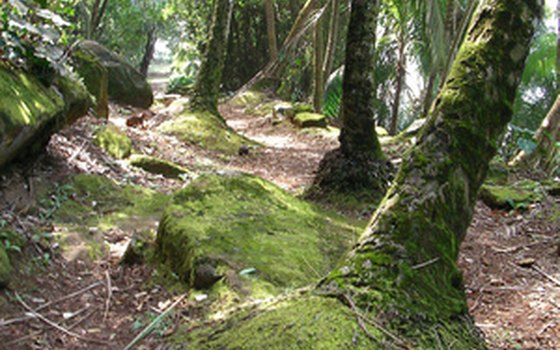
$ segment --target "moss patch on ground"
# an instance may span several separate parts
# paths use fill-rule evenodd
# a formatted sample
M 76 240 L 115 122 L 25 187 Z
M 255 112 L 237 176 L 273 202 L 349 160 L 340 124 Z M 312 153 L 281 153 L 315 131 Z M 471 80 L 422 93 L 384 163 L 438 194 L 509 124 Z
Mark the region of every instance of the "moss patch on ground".
M 181 175 L 189 174 L 189 171 L 185 168 L 179 165 L 159 158 L 142 155 L 132 155 L 129 160 L 129 163 L 133 166 L 140 168 L 150 173 L 154 174 L 158 174 L 168 178 L 180 178 Z
M 321 128 L 327 127 L 327 118 L 321 114 L 306 112 L 296 114 L 294 119 L 294 123 L 299 127 L 303 128 L 318 127 L 323 127 Z
M 256 143 L 238 134 L 232 129 L 226 125 L 220 117 L 208 112 L 191 111 L 186 103 L 180 102 L 184 104 L 178 110 L 182 110 L 177 116 L 167 121 L 160 126 L 159 130 L 166 133 L 174 135 L 183 142 L 190 144 L 196 145 L 206 150 L 217 151 L 230 155 L 237 154 L 241 145 L 256 145 Z
M 328 272 L 348 248 L 354 243 L 361 228 L 355 227 L 342 218 L 326 212 L 311 204 L 295 198 L 275 185 L 257 177 L 237 174 L 224 176 L 208 175 L 196 180 L 186 188 L 176 193 L 172 204 L 166 209 L 158 230 L 157 245 L 157 256 L 183 281 L 194 285 L 198 277 L 197 267 L 210 265 L 219 275 L 233 271 L 235 276 L 244 276 L 261 280 L 280 288 L 299 287 L 316 280 Z M 243 280 L 230 276 L 234 283 L 243 284 Z
M 497 185 L 489 183 L 483 185 L 480 192 L 480 199 L 486 203 L 489 207 L 501 209 L 518 209 L 526 208 L 531 204 L 542 200 L 544 192 L 547 190 L 540 183 L 529 180 L 523 180 L 511 184 Z
M 260 91 L 248 90 L 237 95 L 232 98 L 230 102 L 233 106 L 240 107 L 251 108 L 256 106 L 264 102 L 267 98 L 266 94 Z
M 110 124 L 103 127 L 95 133 L 94 143 L 100 147 L 113 157 L 119 159 L 127 158 L 133 151 L 132 141 L 126 134 L 117 127 L 111 124 Z
M 65 184 L 59 187 L 52 193 L 45 193 L 40 202 L 47 210 L 52 212 L 52 219 L 57 228 L 56 236 L 63 250 L 71 258 L 88 258 L 95 259 L 106 252 L 104 233 L 110 230 L 116 229 L 139 232 L 156 228 L 163 209 L 169 202 L 170 196 L 143 187 L 128 185 L 120 185 L 105 177 L 92 175 L 78 175 L 73 177 Z

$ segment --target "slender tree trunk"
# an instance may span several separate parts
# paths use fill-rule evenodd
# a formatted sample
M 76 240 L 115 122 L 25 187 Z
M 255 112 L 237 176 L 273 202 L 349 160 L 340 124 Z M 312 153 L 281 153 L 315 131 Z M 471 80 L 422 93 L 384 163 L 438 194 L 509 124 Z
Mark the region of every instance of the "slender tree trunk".
M 191 104 L 193 110 L 210 111 L 218 116 L 218 101 L 225 59 L 227 52 L 227 45 L 230 25 L 233 7 L 233 0 L 215 0 L 212 19 L 212 23 L 210 31 L 210 37 L 205 55 L 203 59 L 193 91 L 193 96 Z
M 99 36 L 98 30 L 105 13 L 108 0 L 95 0 L 94 4 L 92 8 L 91 15 L 89 21 L 88 29 L 86 35 L 87 39 L 91 39 Z
M 152 26 L 147 33 L 147 40 L 144 52 L 139 68 L 139 72 L 145 77 L 147 77 L 149 67 L 154 55 L 155 45 L 157 41 L 156 30 L 155 26 Z
M 265 12 L 267 27 L 268 44 L 269 48 L 270 60 L 276 60 L 278 56 L 277 38 L 275 21 L 274 0 L 265 0 L 264 2 L 265 8 Z
M 312 295 L 296 297 L 255 316 L 233 318 L 219 333 L 212 329 L 214 338 L 206 348 L 227 348 L 232 339 L 248 339 L 252 344 L 248 348 L 300 348 L 311 348 L 322 337 L 327 337 L 341 348 L 376 349 L 486 349 L 486 344 L 469 317 L 461 275 L 456 263 L 460 244 L 471 221 L 478 193 L 487 173 L 489 163 L 497 151 L 499 139 L 512 115 L 512 105 L 538 19 L 542 12 L 543 0 L 486 0 L 479 9 L 461 49 L 417 143 L 405 157 L 395 181 L 355 247 L 332 273 L 321 281 Z M 303 317 L 304 332 L 296 333 L 289 329 Z M 326 296 L 338 298 L 348 309 L 338 305 Z M 345 337 L 357 340 L 342 347 Z
M 375 81 L 374 83 L 376 28 L 380 0 L 353 0 L 347 37 L 341 108 L 342 126 L 340 137 L 340 148 L 326 154 L 319 166 L 317 174 L 307 195 L 312 198 L 328 198 L 331 194 L 342 193 L 349 194 L 358 199 L 371 202 L 378 201 L 386 189 L 387 180 L 390 175 L 390 166 L 385 160 L 375 129 Z
M 541 124 L 535 136 L 536 148 L 530 153 L 521 150 L 512 161 L 511 166 L 534 170 L 540 170 L 548 176 L 552 174 L 559 166 L 558 147 L 560 140 L 560 94 Z
M 313 105 L 315 113 L 321 113 L 322 109 L 322 105 L 324 89 L 323 64 L 324 62 L 324 50 L 323 29 L 321 25 L 321 21 L 318 21 L 315 26 L 314 31 L 314 38 L 313 42 L 314 46 L 314 73 L 313 96 Z
M 330 19 L 328 36 L 323 69 L 323 79 L 325 84 L 331 73 L 336 50 L 338 34 L 338 30 L 340 19 L 340 0 L 333 0 L 332 3 L 331 14 Z
M 392 135 L 396 135 L 398 131 L 398 123 L 402 92 L 404 84 L 406 73 L 406 60 L 405 49 L 406 41 L 405 43 L 404 32 L 400 36 L 398 50 L 398 59 L 396 73 L 395 95 L 394 102 L 392 108 L 392 114 L 390 127 L 389 132 Z

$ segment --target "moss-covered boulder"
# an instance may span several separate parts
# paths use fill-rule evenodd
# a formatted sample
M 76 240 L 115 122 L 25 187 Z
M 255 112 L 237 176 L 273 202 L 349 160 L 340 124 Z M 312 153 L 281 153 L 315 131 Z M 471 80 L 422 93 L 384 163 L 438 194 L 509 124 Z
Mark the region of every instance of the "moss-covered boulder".
M 178 178 L 182 175 L 188 174 L 189 172 L 187 169 L 179 165 L 159 158 L 142 155 L 132 155 L 129 160 L 129 163 L 133 166 L 140 168 L 146 171 L 154 174 L 158 174 L 168 178 Z
M 172 205 L 167 208 L 160 223 L 156 242 L 158 259 L 167 266 L 184 282 L 195 284 L 198 277 L 197 268 L 202 265 L 210 265 L 214 270 L 225 274 L 229 270 L 238 275 L 248 274 L 277 287 L 300 287 L 317 279 L 332 268 L 342 254 L 354 242 L 358 229 L 337 216 L 325 212 L 313 205 L 295 198 L 275 185 L 257 177 L 236 174 L 223 176 L 213 175 L 203 176 L 175 194 Z
M 109 124 L 102 127 L 95 133 L 94 139 L 94 143 L 115 158 L 120 159 L 127 158 L 131 154 L 133 147 L 131 139 L 115 125 Z
M 22 158 L 31 153 L 35 153 L 43 149 L 52 134 L 87 113 L 90 101 L 87 91 L 81 83 L 69 77 L 55 77 L 53 84 L 47 87 L 32 75 L 0 62 L 0 168 L 15 158 Z
M 9 283 L 12 269 L 11 266 L 9 258 L 3 246 L 0 245 L 0 289 L 7 287 Z
M 484 184 L 481 189 L 480 194 L 480 199 L 491 208 L 504 209 L 516 209 L 528 207 L 530 204 L 541 200 L 545 190 L 539 183 L 529 180 L 525 180 L 514 183 L 501 185 L 489 184 Z
M 230 101 L 233 106 L 240 107 L 249 108 L 254 107 L 264 102 L 267 98 L 266 94 L 262 92 L 253 90 L 249 90 L 240 93 L 234 96 Z
M 140 108 L 147 108 L 151 106 L 154 99 L 152 89 L 146 79 L 133 67 L 121 57 L 98 43 L 93 41 L 85 40 L 78 45 L 79 50 L 88 53 L 97 57 L 108 72 L 108 94 L 110 99 L 118 103 Z
M 99 58 L 92 54 L 79 48 L 78 48 L 72 53 L 74 60 L 77 73 L 82 77 L 83 81 L 89 92 L 95 99 L 95 111 L 97 116 L 104 119 L 108 118 L 108 101 L 109 97 L 108 92 L 108 87 L 109 77 L 107 68 L 102 64 Z
M 294 117 L 294 122 L 298 127 L 302 128 L 319 127 L 323 128 L 327 127 L 327 119 L 324 115 L 315 113 L 306 112 L 296 114 L 295 119 Z
M 177 112 L 176 116 L 159 126 L 159 130 L 166 133 L 174 135 L 183 142 L 190 144 L 196 145 L 206 150 L 217 151 L 230 155 L 237 154 L 242 145 L 256 145 L 256 143 L 238 134 L 225 123 L 220 117 L 209 112 L 191 111 L 188 104 L 183 100 L 178 100 L 169 107 L 169 109 Z

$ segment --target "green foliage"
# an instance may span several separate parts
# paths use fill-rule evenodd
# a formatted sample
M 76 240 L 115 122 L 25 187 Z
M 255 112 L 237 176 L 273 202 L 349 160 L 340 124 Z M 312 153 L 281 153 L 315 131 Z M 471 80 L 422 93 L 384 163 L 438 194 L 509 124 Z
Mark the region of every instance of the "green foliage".
M 168 85 L 167 92 L 169 93 L 176 94 L 187 95 L 191 93 L 194 86 L 195 80 L 194 76 L 190 75 L 186 75 L 174 78 L 173 78 Z
M 324 94 L 323 103 L 323 113 L 329 118 L 334 119 L 338 118 L 339 114 L 340 104 L 342 99 L 343 67 L 340 67 L 332 73 L 327 81 Z
M 520 127 L 535 130 L 539 127 L 540 123 L 552 106 L 556 98 L 559 86 L 558 85 L 556 67 L 556 33 L 552 32 L 548 32 L 543 28 L 533 42 L 529 56 L 527 60 L 525 68 L 514 105 L 514 114 L 512 123 Z
M 68 39 L 64 34 L 65 29 L 71 25 L 58 14 L 46 8 L 37 7 L 34 2 L 27 0 L 11 0 L 0 3 L 0 49 L 0 60 L 8 61 L 15 65 L 24 67 L 30 72 L 36 75 L 43 83 L 50 85 L 56 72 L 65 73 L 68 68 L 64 65 L 65 55 L 64 45 L 68 44 Z M 63 0 L 58 7 L 59 11 L 65 8 Z

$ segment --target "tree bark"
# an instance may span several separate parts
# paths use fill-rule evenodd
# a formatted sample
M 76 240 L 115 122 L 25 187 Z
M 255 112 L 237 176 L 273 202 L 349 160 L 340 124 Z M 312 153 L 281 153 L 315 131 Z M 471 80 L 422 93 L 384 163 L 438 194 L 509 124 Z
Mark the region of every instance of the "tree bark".
M 325 84 L 331 73 L 336 50 L 336 47 L 338 35 L 338 30 L 340 19 L 340 0 L 333 0 L 332 5 L 327 43 L 324 62 L 323 69 L 323 79 Z
M 147 33 L 147 40 L 144 52 L 139 68 L 139 72 L 145 77 L 147 77 L 149 67 L 153 58 L 155 49 L 155 45 L 157 41 L 156 31 L 156 27 L 152 26 Z
M 557 21 L 557 51 L 556 64 L 557 84 L 558 89 L 560 90 L 560 0 L 558 0 L 557 5 L 556 11 Z
M 369 203 L 378 201 L 386 190 L 387 182 L 391 172 L 390 164 L 386 161 L 375 130 L 375 81 L 374 83 L 376 28 L 380 0 L 353 0 L 352 5 L 348 30 L 341 107 L 341 113 L 342 127 L 340 137 L 340 148 L 326 154 L 320 164 L 314 181 L 308 192 L 308 197 L 328 199 L 331 194 L 346 194 Z
M 498 141 L 511 117 L 513 101 L 534 32 L 543 8 L 543 0 L 485 0 L 479 8 L 443 88 L 417 143 L 405 157 L 395 181 L 355 247 L 335 270 L 320 282 L 312 296 L 297 297 L 255 316 L 233 318 L 219 331 L 213 330 L 211 344 L 206 348 L 228 348 L 229 342 L 240 337 L 250 337 L 252 345 L 262 342 L 270 348 L 311 348 L 317 332 L 335 342 L 341 337 L 356 337 L 358 342 L 343 348 L 373 349 L 485 349 L 486 345 L 469 316 L 461 275 L 456 263 L 460 244 L 471 221 L 478 193 L 487 173 L 489 163 L 497 151 Z M 292 314 L 297 318 L 306 317 L 305 331 L 295 338 L 290 329 L 293 321 Z M 338 298 L 350 311 L 350 316 L 334 303 L 324 304 L 328 296 Z M 359 326 L 348 324 L 353 314 Z M 337 321 L 334 326 L 328 322 L 328 317 Z
M 406 45 L 404 33 L 399 34 L 398 53 L 398 58 L 396 70 L 395 95 L 394 102 L 392 108 L 392 114 L 389 132 L 392 135 L 396 135 L 398 131 L 398 123 L 402 92 L 406 73 L 406 55 L 405 51 Z
M 191 106 L 193 110 L 208 111 L 218 115 L 218 101 L 222 76 L 227 50 L 227 44 L 233 7 L 233 0 L 215 0 L 212 19 L 212 23 L 210 31 L 210 37 L 205 55 L 203 59 L 193 91 L 193 96 Z
M 324 49 L 323 30 L 320 19 L 316 24 L 314 30 L 314 39 L 313 43 L 314 47 L 314 66 L 313 101 L 313 105 L 315 113 L 321 113 L 322 109 L 322 105 L 324 89 L 323 64 L 324 62 Z
M 270 60 L 276 60 L 278 56 L 278 52 L 276 32 L 275 17 L 274 4 L 274 0 L 265 0 L 264 2 L 265 8 L 265 12 L 267 27 L 268 44 L 269 48 Z

